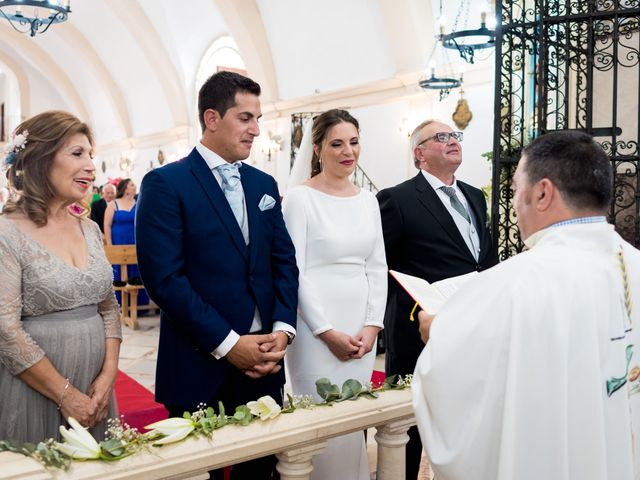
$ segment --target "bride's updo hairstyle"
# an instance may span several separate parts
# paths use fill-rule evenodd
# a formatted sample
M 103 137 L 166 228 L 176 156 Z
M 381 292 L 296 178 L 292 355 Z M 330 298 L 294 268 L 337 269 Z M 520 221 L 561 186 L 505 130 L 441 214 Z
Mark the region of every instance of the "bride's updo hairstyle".
M 322 144 L 329 130 L 334 126 L 340 123 L 352 123 L 359 132 L 359 123 L 348 111 L 340 109 L 331 109 L 314 118 L 312 130 L 312 143 L 317 146 L 320 153 Z M 311 178 L 320 173 L 322 168 L 320 160 L 314 148 L 311 165 Z
M 14 136 L 25 135 L 26 139 L 19 148 L 14 149 L 14 155 L 8 156 L 3 160 L 8 166 L 7 177 L 12 196 L 3 209 L 3 213 L 21 212 L 37 225 L 46 226 L 49 209 L 49 203 L 56 195 L 49 179 L 49 175 L 55 155 L 74 134 L 84 134 L 93 147 L 94 139 L 91 130 L 87 125 L 71 114 L 63 111 L 47 111 L 24 121 L 15 129 Z

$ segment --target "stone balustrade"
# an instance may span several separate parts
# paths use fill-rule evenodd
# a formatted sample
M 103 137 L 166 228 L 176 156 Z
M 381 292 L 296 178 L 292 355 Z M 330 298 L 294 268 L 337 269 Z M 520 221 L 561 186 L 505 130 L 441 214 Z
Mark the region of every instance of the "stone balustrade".
M 272 421 L 262 422 L 257 420 L 247 427 L 228 426 L 214 432 L 212 439 L 192 438 L 176 444 L 152 448 L 116 462 L 74 462 L 70 470 L 66 472 L 55 469 L 47 469 L 33 459 L 9 452 L 0 453 L 0 480 L 77 480 L 172 479 L 206 479 L 209 470 L 275 453 L 279 460 L 278 467 L 282 480 L 307 480 L 312 469 L 311 458 L 325 448 L 327 439 L 372 427 L 377 429 L 376 439 L 378 446 L 377 480 L 404 480 L 404 446 L 408 440 L 407 429 L 415 423 L 411 402 L 410 389 L 382 392 L 378 399 L 364 399 L 343 402 L 329 407 L 319 407 L 309 410 L 299 410 L 291 414 L 285 414 Z

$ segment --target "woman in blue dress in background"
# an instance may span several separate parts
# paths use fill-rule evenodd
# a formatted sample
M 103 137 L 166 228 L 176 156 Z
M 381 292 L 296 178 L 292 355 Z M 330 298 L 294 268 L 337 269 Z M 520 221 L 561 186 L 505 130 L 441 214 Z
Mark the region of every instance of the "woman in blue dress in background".
M 120 181 L 117 186 L 116 193 L 116 199 L 108 204 L 104 217 L 104 229 L 106 245 L 124 245 L 135 244 L 135 237 L 136 185 L 129 177 Z M 127 270 L 128 280 L 129 284 L 141 284 L 140 274 L 137 265 L 129 265 Z M 149 300 L 145 290 L 138 291 L 138 305 L 148 305 Z M 120 271 L 120 267 L 114 265 L 114 280 L 119 282 L 121 278 Z M 118 303 L 121 301 L 119 292 L 117 292 Z

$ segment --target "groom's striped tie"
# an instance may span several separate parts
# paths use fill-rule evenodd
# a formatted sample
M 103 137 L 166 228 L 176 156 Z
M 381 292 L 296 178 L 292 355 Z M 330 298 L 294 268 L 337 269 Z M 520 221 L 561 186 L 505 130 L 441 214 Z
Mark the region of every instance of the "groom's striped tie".
M 241 229 L 244 222 L 244 208 L 243 204 L 244 196 L 239 169 L 239 163 L 230 164 L 226 163 L 216 167 L 222 178 L 222 189 L 229 204 Z

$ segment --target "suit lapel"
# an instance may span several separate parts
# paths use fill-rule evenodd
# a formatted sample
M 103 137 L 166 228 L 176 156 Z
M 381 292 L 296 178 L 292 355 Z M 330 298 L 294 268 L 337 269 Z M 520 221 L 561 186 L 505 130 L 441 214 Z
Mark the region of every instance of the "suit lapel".
M 233 242 L 244 257 L 248 260 L 248 254 L 245 242 L 241 230 L 228 202 L 221 188 L 207 164 L 194 147 L 188 158 L 189 164 L 197 181 L 201 186 L 211 205 L 223 224 L 227 230 Z
M 453 219 L 434 190 L 420 172 L 414 179 L 419 201 L 433 216 L 436 220 L 447 233 L 459 248 L 472 258 L 473 257 L 469 249 L 455 223 Z
M 249 248 L 250 270 L 254 266 L 258 249 L 258 244 L 261 238 L 260 224 L 259 219 L 260 212 L 258 207 L 260 199 L 260 192 L 259 187 L 254 177 L 254 171 L 243 163 L 240 168 L 241 179 L 243 187 L 247 212 L 249 232 Z

